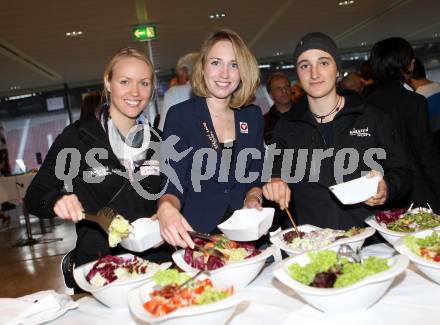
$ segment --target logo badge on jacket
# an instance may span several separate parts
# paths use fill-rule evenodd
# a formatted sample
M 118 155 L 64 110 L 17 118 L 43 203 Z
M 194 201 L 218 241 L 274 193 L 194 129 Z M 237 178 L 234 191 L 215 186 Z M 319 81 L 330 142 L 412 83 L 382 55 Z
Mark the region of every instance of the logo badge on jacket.
M 240 128 L 240 132 L 242 133 L 246 133 L 247 135 L 248 131 L 248 126 L 247 122 L 240 122 L 239 124 Z
M 140 174 L 143 176 L 159 176 L 160 174 L 160 170 L 159 161 L 157 160 L 146 160 L 140 167 Z
M 353 128 L 353 129 L 349 131 L 349 135 L 352 136 L 365 137 L 369 137 L 372 135 L 369 132 L 369 127 L 362 129 L 357 129 Z

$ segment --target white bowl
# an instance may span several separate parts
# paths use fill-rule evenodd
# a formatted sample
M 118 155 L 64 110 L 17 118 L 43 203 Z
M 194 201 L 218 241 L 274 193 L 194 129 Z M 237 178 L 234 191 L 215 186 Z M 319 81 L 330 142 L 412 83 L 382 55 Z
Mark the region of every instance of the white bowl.
M 151 220 L 151 218 L 140 218 L 131 223 L 133 228 L 129 235 L 129 237 L 121 241 L 120 245 L 126 249 L 135 252 L 142 252 L 163 243 L 163 240 L 160 234 L 159 220 Z
M 231 317 L 240 302 L 244 300 L 246 296 L 244 292 L 234 289 L 233 295 L 225 299 L 210 304 L 186 307 L 180 308 L 164 316 L 153 316 L 143 308 L 143 304 L 150 299 L 149 295 L 155 285 L 154 281 L 150 281 L 130 291 L 127 298 L 130 310 L 135 317 L 144 322 L 152 324 L 160 324 L 165 323 L 169 325 L 219 324 L 225 324 Z M 221 288 L 226 288 L 231 286 L 230 284 L 220 283 L 211 277 L 214 287 Z
M 134 277 L 127 279 L 119 279 L 109 284 L 99 288 L 93 287 L 86 279 L 87 274 L 96 262 L 95 261 L 80 266 L 74 269 L 73 275 L 76 282 L 80 288 L 87 292 L 90 292 L 97 300 L 111 308 L 127 308 L 127 292 L 131 289 L 150 279 L 155 272 L 153 271 Z M 167 269 L 171 266 L 172 262 L 167 262 L 159 265 L 161 270 Z M 131 254 L 117 255 L 126 258 L 132 258 L 135 256 Z
M 378 222 L 377 221 L 375 216 L 374 215 L 365 219 L 365 223 L 374 228 L 381 234 L 384 239 L 388 241 L 391 245 L 395 245 L 399 239 L 407 235 L 414 235 L 427 230 L 422 230 L 414 232 L 399 232 L 390 230 L 387 228 L 383 226 Z M 437 227 L 433 229 L 440 229 L 440 227 Z
M 418 255 L 408 248 L 404 243 L 404 238 L 400 238 L 394 246 L 396 250 L 400 253 L 405 255 L 415 264 L 418 269 L 428 277 L 440 285 L 440 262 L 429 261 Z M 433 230 L 427 230 L 414 234 L 410 234 L 418 238 L 423 238 L 432 234 Z
M 375 229 L 370 227 L 366 227 L 362 233 L 346 238 L 339 239 L 332 243 L 324 247 L 317 249 L 321 250 L 333 248 L 338 246 L 342 244 L 348 244 L 353 250 L 357 251 L 364 243 L 365 239 L 371 236 L 375 233 Z M 295 229 L 291 228 L 278 233 L 274 236 L 270 237 L 270 241 L 277 247 L 285 251 L 289 256 L 293 256 L 305 253 L 307 251 L 297 248 L 292 248 L 283 240 L 283 235 Z M 297 227 L 299 230 L 306 233 L 316 230 L 323 229 L 309 224 L 305 224 Z
M 234 288 L 242 288 L 248 285 L 259 273 L 263 267 L 267 258 L 274 254 L 275 250 L 275 247 L 271 246 L 262 251 L 260 254 L 244 260 L 231 262 L 218 269 L 210 271 L 212 279 L 221 283 L 228 283 L 234 286 Z M 184 259 L 184 251 L 183 249 L 173 253 L 172 258 L 177 266 L 184 271 L 189 273 L 198 272 L 199 270 L 186 263 Z
M 242 209 L 234 211 L 231 217 L 217 226 L 229 239 L 237 241 L 252 241 L 257 240 L 262 236 L 267 233 L 272 224 L 274 216 L 275 210 L 274 208 L 264 208 L 260 211 L 256 209 Z
M 304 254 L 288 258 L 273 273 L 275 277 L 287 286 L 291 288 L 307 302 L 312 306 L 326 313 L 350 313 L 354 311 L 365 310 L 380 299 L 391 285 L 394 279 L 407 268 L 409 261 L 407 257 L 403 255 L 398 255 L 389 259 L 389 269 L 385 271 L 369 276 L 349 286 L 341 288 L 318 288 L 305 285 L 291 278 L 287 271 L 288 266 L 295 262 L 304 265 L 309 263 L 309 258 L 307 254 Z
M 344 205 L 348 205 L 360 203 L 366 201 L 377 193 L 378 184 L 381 179 L 382 178 L 378 176 L 369 178 L 369 177 L 364 176 L 359 178 L 329 187 L 330 190 Z

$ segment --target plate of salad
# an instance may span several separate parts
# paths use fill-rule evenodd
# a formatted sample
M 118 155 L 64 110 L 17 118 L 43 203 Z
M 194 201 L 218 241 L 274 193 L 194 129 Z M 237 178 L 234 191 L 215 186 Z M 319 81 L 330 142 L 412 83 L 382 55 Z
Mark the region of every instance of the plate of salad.
M 229 284 L 219 283 L 208 276 L 202 275 L 182 286 L 180 286 L 194 274 L 183 273 L 173 269 L 166 270 L 157 272 L 152 278 L 152 280 L 132 290 L 128 294 L 128 301 L 130 310 L 139 320 L 153 324 L 161 323 L 185 325 L 186 324 L 218 324 L 225 323 L 231 316 L 240 302 L 244 300 L 245 294 Z
M 274 276 L 283 283 L 297 292 L 303 299 L 316 308 L 325 312 L 349 312 L 366 309 L 380 299 L 392 283 L 395 277 L 404 271 L 408 265 L 409 261 L 405 255 L 398 255 L 389 259 L 385 259 L 373 256 L 363 259 L 361 263 L 356 263 L 340 257 L 332 250 L 322 250 L 287 258 L 274 272 Z
M 258 250 L 251 242 L 238 242 L 230 240 L 223 235 L 214 236 L 212 241 L 205 240 L 198 238 L 193 239 L 198 248 L 192 249 L 179 250 L 172 255 L 172 258 L 178 267 L 187 272 L 196 272 L 200 270 L 210 270 L 212 278 L 222 282 L 229 281 L 237 288 L 243 287 L 250 283 L 257 275 L 265 264 L 266 259 L 275 253 L 275 247 L 268 247 L 263 250 Z
M 312 250 L 329 249 L 342 244 L 347 244 L 351 246 L 354 251 L 358 250 L 362 245 L 366 238 L 370 237 L 375 233 L 375 229 L 370 227 L 363 228 L 357 227 L 353 227 L 348 230 L 338 230 L 326 228 L 322 228 L 307 224 L 298 226 L 301 236 L 299 237 L 293 228 L 285 230 L 271 237 L 270 240 L 274 245 L 283 250 L 289 255 L 292 256 L 299 255 Z
M 367 224 L 379 231 L 382 236 L 391 244 L 394 245 L 400 238 L 412 233 L 416 233 L 428 229 L 440 229 L 440 216 L 436 214 L 429 208 L 420 207 L 416 208 L 411 208 L 407 210 L 403 209 L 398 209 L 386 211 L 379 211 L 373 216 L 368 217 L 365 221 Z
M 85 291 L 90 293 L 97 299 L 106 305 L 113 308 L 127 308 L 126 294 L 130 289 L 153 276 L 157 271 L 166 269 L 171 266 L 171 262 L 162 263 L 160 265 L 140 258 L 131 254 L 124 254 L 116 256 L 108 255 L 93 262 L 82 265 L 74 269 L 74 278 L 79 287 Z
M 434 281 L 440 284 L 440 231 L 428 230 L 403 237 L 396 242 L 395 248 L 399 253 L 407 255 L 411 261 L 415 264 L 417 268 Z

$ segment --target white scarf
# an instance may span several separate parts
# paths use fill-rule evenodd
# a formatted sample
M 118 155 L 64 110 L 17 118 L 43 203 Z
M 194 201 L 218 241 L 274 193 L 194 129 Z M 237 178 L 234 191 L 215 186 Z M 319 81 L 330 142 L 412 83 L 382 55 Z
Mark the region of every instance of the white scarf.
M 130 180 L 133 180 L 133 172 L 135 167 L 140 165 L 146 160 L 146 152 L 149 147 L 150 139 L 150 130 L 148 122 L 141 124 L 137 124 L 131 128 L 126 138 L 123 137 L 110 117 L 109 117 L 107 121 L 108 136 L 111 147 L 114 153 L 121 163 L 126 169 L 129 174 Z M 143 137 L 141 145 L 137 146 L 135 142 L 138 142 L 139 132 L 143 132 Z

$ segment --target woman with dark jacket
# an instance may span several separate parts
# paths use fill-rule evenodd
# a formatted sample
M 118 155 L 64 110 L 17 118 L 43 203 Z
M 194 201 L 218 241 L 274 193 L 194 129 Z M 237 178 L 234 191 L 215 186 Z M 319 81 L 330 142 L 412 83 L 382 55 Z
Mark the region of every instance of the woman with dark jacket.
M 376 91 L 368 97 L 367 101 L 389 115 L 399 134 L 401 141 L 408 152 L 408 162 L 413 173 L 413 185 L 408 194 L 402 201 L 402 207 L 407 207 L 413 203 L 415 207 L 430 205 L 436 213 L 440 213 L 440 154 L 434 144 L 433 135 L 430 128 L 426 100 L 423 96 L 404 88 L 403 82 L 410 77 L 414 62 L 414 54 L 411 46 L 405 39 L 395 37 L 376 42 L 371 51 L 370 59 L 377 86 Z
M 275 156 L 272 180 L 263 187 L 263 193 L 266 198 L 279 203 L 282 209 L 288 206 L 292 193 L 295 199 L 296 216 L 300 224 L 309 223 L 316 226 L 340 229 L 347 229 L 353 226 L 363 226 L 365 218 L 374 213 L 374 208 L 385 205 L 392 206 L 410 187 L 411 175 L 406 165 L 406 157 L 390 120 L 379 110 L 364 103 L 360 96 L 350 93 L 337 92 L 336 81 L 341 65 L 336 45 L 330 37 L 321 33 L 311 33 L 303 37 L 297 45 L 294 54 L 294 60 L 300 82 L 307 96 L 287 115 L 280 120 L 274 132 L 274 140 L 277 149 L 282 149 L 284 154 Z M 377 194 L 361 203 L 350 205 L 343 205 L 329 190 L 329 186 L 354 179 L 368 173 L 372 176 L 383 176 L 378 185 Z M 286 154 L 293 149 L 293 156 Z
M 121 50 L 111 59 L 104 73 L 105 94 L 108 104 L 103 106 L 97 117 L 92 115 L 65 128 L 52 145 L 43 164 L 28 189 L 25 200 L 29 212 L 41 218 L 59 217 L 76 223 L 77 240 L 73 258 L 76 266 L 95 260 L 101 256 L 119 253 L 121 248 L 110 249 L 108 242 L 108 235 L 97 224 L 84 219 L 84 212 L 94 214 L 100 209 L 107 206 L 115 209 L 130 222 L 142 217 L 150 217 L 155 213 L 156 205 L 154 194 L 161 192 L 161 177 L 157 164 L 152 159 L 154 152 L 149 144 L 158 141 L 157 134 L 142 117 L 142 113 L 153 95 L 155 86 L 154 68 L 148 58 L 136 49 L 126 48 Z M 134 190 L 138 182 L 145 191 Z M 152 195 L 146 197 L 146 192 Z
M 259 74 L 257 62 L 242 40 L 234 31 L 222 30 L 209 36 L 202 46 L 191 77 L 192 88 L 196 97 L 172 107 L 167 115 L 164 130 L 164 139 L 177 135 L 176 151 L 188 153 L 184 158 L 178 161 L 170 161 L 170 165 L 177 173 L 181 188 L 170 182 L 164 195 L 160 200 L 158 211 L 162 237 L 170 244 L 184 247 L 188 246 L 192 247 L 193 243 L 187 231 L 193 229 L 204 232 L 214 232 L 218 224 L 235 210 L 244 207 L 260 207 L 262 199 L 259 177 L 262 169 L 264 155 L 263 138 L 264 123 L 260 108 L 252 104 L 259 81 Z

